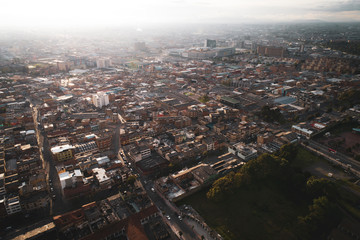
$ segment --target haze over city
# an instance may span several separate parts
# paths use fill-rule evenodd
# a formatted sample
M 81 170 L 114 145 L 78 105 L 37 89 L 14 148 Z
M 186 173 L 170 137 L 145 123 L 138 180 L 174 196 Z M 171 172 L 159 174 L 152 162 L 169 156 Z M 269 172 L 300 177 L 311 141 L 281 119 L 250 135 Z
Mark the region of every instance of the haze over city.
M 276 0 L 272 1 L 260 0 L 225 0 L 221 1 L 213 0 L 161 0 L 149 1 L 145 0 L 123 1 L 106 0 L 102 1 L 94 1 L 80 0 L 76 1 L 66 0 L 58 2 L 43 0 L 28 1 L 24 0 L 2 1 L 0 12 L 0 27 L 64 27 L 70 28 L 75 27 L 120 26 L 134 26 L 143 27 L 156 24 L 190 24 L 203 23 L 210 24 L 219 23 L 224 24 L 259 23 L 269 23 L 303 21 L 351 22 L 360 20 L 360 3 L 356 0 L 331 0 L 327 1 L 321 0 L 308 0 L 298 1 Z
M 245 239 L 298 240 L 329 239 L 334 240 L 360 240 L 360 2 L 353 0 L 253 1 L 207 0 L 179 0 L 89 1 L 11 0 L 0 3 L 0 239 L 109 240 L 230 240 Z

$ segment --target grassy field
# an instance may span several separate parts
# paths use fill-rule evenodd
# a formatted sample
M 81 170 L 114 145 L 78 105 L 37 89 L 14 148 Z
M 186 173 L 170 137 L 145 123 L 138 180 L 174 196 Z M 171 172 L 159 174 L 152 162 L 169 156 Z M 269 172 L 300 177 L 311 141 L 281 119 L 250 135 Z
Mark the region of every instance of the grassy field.
M 296 157 L 292 164 L 293 167 L 297 167 L 304 168 L 309 166 L 314 163 L 321 161 L 325 161 L 324 159 L 320 157 L 315 155 L 309 151 L 299 146 L 297 155 Z
M 217 231 L 225 239 L 296 239 L 294 228 L 294 224 L 297 220 L 297 216 L 306 214 L 308 207 L 308 202 L 299 202 L 286 196 L 281 189 L 278 189 L 275 184 L 268 183 L 265 185 L 259 186 L 252 189 L 242 189 L 238 192 L 225 200 L 221 205 L 215 202 L 207 200 L 206 195 L 207 190 L 202 191 L 185 199 L 178 204 L 188 204 L 198 211 L 210 227 Z

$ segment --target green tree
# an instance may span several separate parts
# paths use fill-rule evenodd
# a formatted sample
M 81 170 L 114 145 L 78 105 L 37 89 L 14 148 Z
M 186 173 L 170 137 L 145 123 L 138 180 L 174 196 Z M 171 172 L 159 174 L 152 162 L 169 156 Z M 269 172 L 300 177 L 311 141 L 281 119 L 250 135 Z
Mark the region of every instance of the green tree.
M 307 236 L 311 236 L 315 237 L 325 233 L 336 225 L 340 218 L 340 214 L 338 209 L 335 205 L 330 202 L 326 196 L 322 196 L 313 200 L 313 204 L 309 206 L 309 212 L 306 216 L 298 218 L 298 223 L 300 228 Z
M 325 195 L 330 198 L 334 198 L 336 195 L 337 191 L 335 185 L 330 181 L 324 178 L 317 178 L 313 176 L 309 178 L 306 184 L 306 188 L 308 193 L 313 196 L 316 197 L 320 196 Z
M 353 89 L 351 89 L 340 94 L 337 100 L 340 106 L 344 109 L 348 108 L 360 103 L 360 90 L 352 88 Z
M 292 187 L 296 187 L 295 188 L 300 190 L 305 188 L 306 184 L 306 176 L 305 178 L 304 174 L 300 173 L 296 173 L 291 177 L 291 181 Z
M 223 199 L 224 195 L 223 191 L 217 186 L 213 186 L 207 193 L 206 195 L 208 199 L 216 201 L 219 201 Z
M 132 175 L 127 178 L 127 183 L 131 185 L 133 185 L 135 182 L 137 178 L 135 175 Z
M 280 176 L 280 175 L 283 165 L 287 165 L 286 160 L 280 158 L 273 155 L 267 154 L 263 154 L 257 158 L 250 161 L 244 166 L 242 167 L 240 171 L 245 175 L 249 175 L 251 181 L 255 180 L 256 181 L 265 179 L 269 177 L 276 177 Z
M 276 121 L 280 123 L 286 122 L 283 116 L 278 108 L 270 108 L 270 106 L 266 105 L 265 106 L 264 105 L 259 113 L 259 116 L 267 122 L 272 122 Z
M 286 144 L 280 148 L 279 157 L 283 158 L 290 162 L 296 158 L 298 151 L 298 147 L 293 144 Z
M 208 95 L 206 94 L 201 96 L 200 95 L 199 100 L 200 102 L 205 103 L 209 101 L 210 99 Z

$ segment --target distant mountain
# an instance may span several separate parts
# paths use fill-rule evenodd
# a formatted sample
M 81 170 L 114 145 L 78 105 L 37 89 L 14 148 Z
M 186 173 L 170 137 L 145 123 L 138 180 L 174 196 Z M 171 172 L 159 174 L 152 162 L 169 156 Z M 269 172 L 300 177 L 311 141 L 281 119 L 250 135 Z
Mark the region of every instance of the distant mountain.
M 317 19 L 306 19 L 302 20 L 295 20 L 291 22 L 293 23 L 328 23 L 328 22 L 323 20 Z

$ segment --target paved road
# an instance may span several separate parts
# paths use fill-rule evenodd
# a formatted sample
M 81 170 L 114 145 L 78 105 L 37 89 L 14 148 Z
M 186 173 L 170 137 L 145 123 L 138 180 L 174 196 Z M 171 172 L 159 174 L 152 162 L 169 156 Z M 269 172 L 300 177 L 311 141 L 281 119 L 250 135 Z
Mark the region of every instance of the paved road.
M 197 234 L 200 239 L 202 235 L 206 240 L 213 240 L 216 238 L 214 238 L 210 235 L 209 231 L 212 231 L 206 227 L 203 227 L 200 222 L 198 222 L 191 218 L 185 218 L 184 221 L 189 225 L 194 227 L 194 230 Z
M 357 176 L 360 177 L 360 163 L 353 159 L 343 154 L 338 152 L 334 153 L 333 152 L 329 152 L 329 148 L 312 140 L 307 141 L 309 142 L 308 146 L 304 145 L 306 147 L 310 150 L 315 151 L 319 154 L 323 156 L 328 160 L 333 163 L 342 167 L 350 171 Z
M 36 106 L 33 108 L 36 130 L 38 134 L 40 153 L 44 162 L 45 169 L 48 171 L 49 176 L 49 192 L 51 200 L 50 205 L 50 215 L 55 215 L 60 214 L 73 209 L 72 204 L 62 198 L 61 186 L 52 156 L 50 149 L 49 143 L 46 135 L 41 124 L 40 115 Z
M 181 239 L 186 239 L 192 240 L 199 239 L 197 234 L 195 234 L 191 227 L 182 220 L 178 218 L 180 211 L 176 206 L 160 196 L 157 191 L 152 191 L 154 190 L 153 185 L 153 180 L 147 180 L 143 177 L 140 176 L 139 179 L 142 183 L 149 197 L 154 203 L 162 213 L 164 221 L 167 223 L 177 236 Z M 182 234 L 182 236 L 179 235 L 180 231 Z M 170 217 L 170 220 L 166 217 Z

